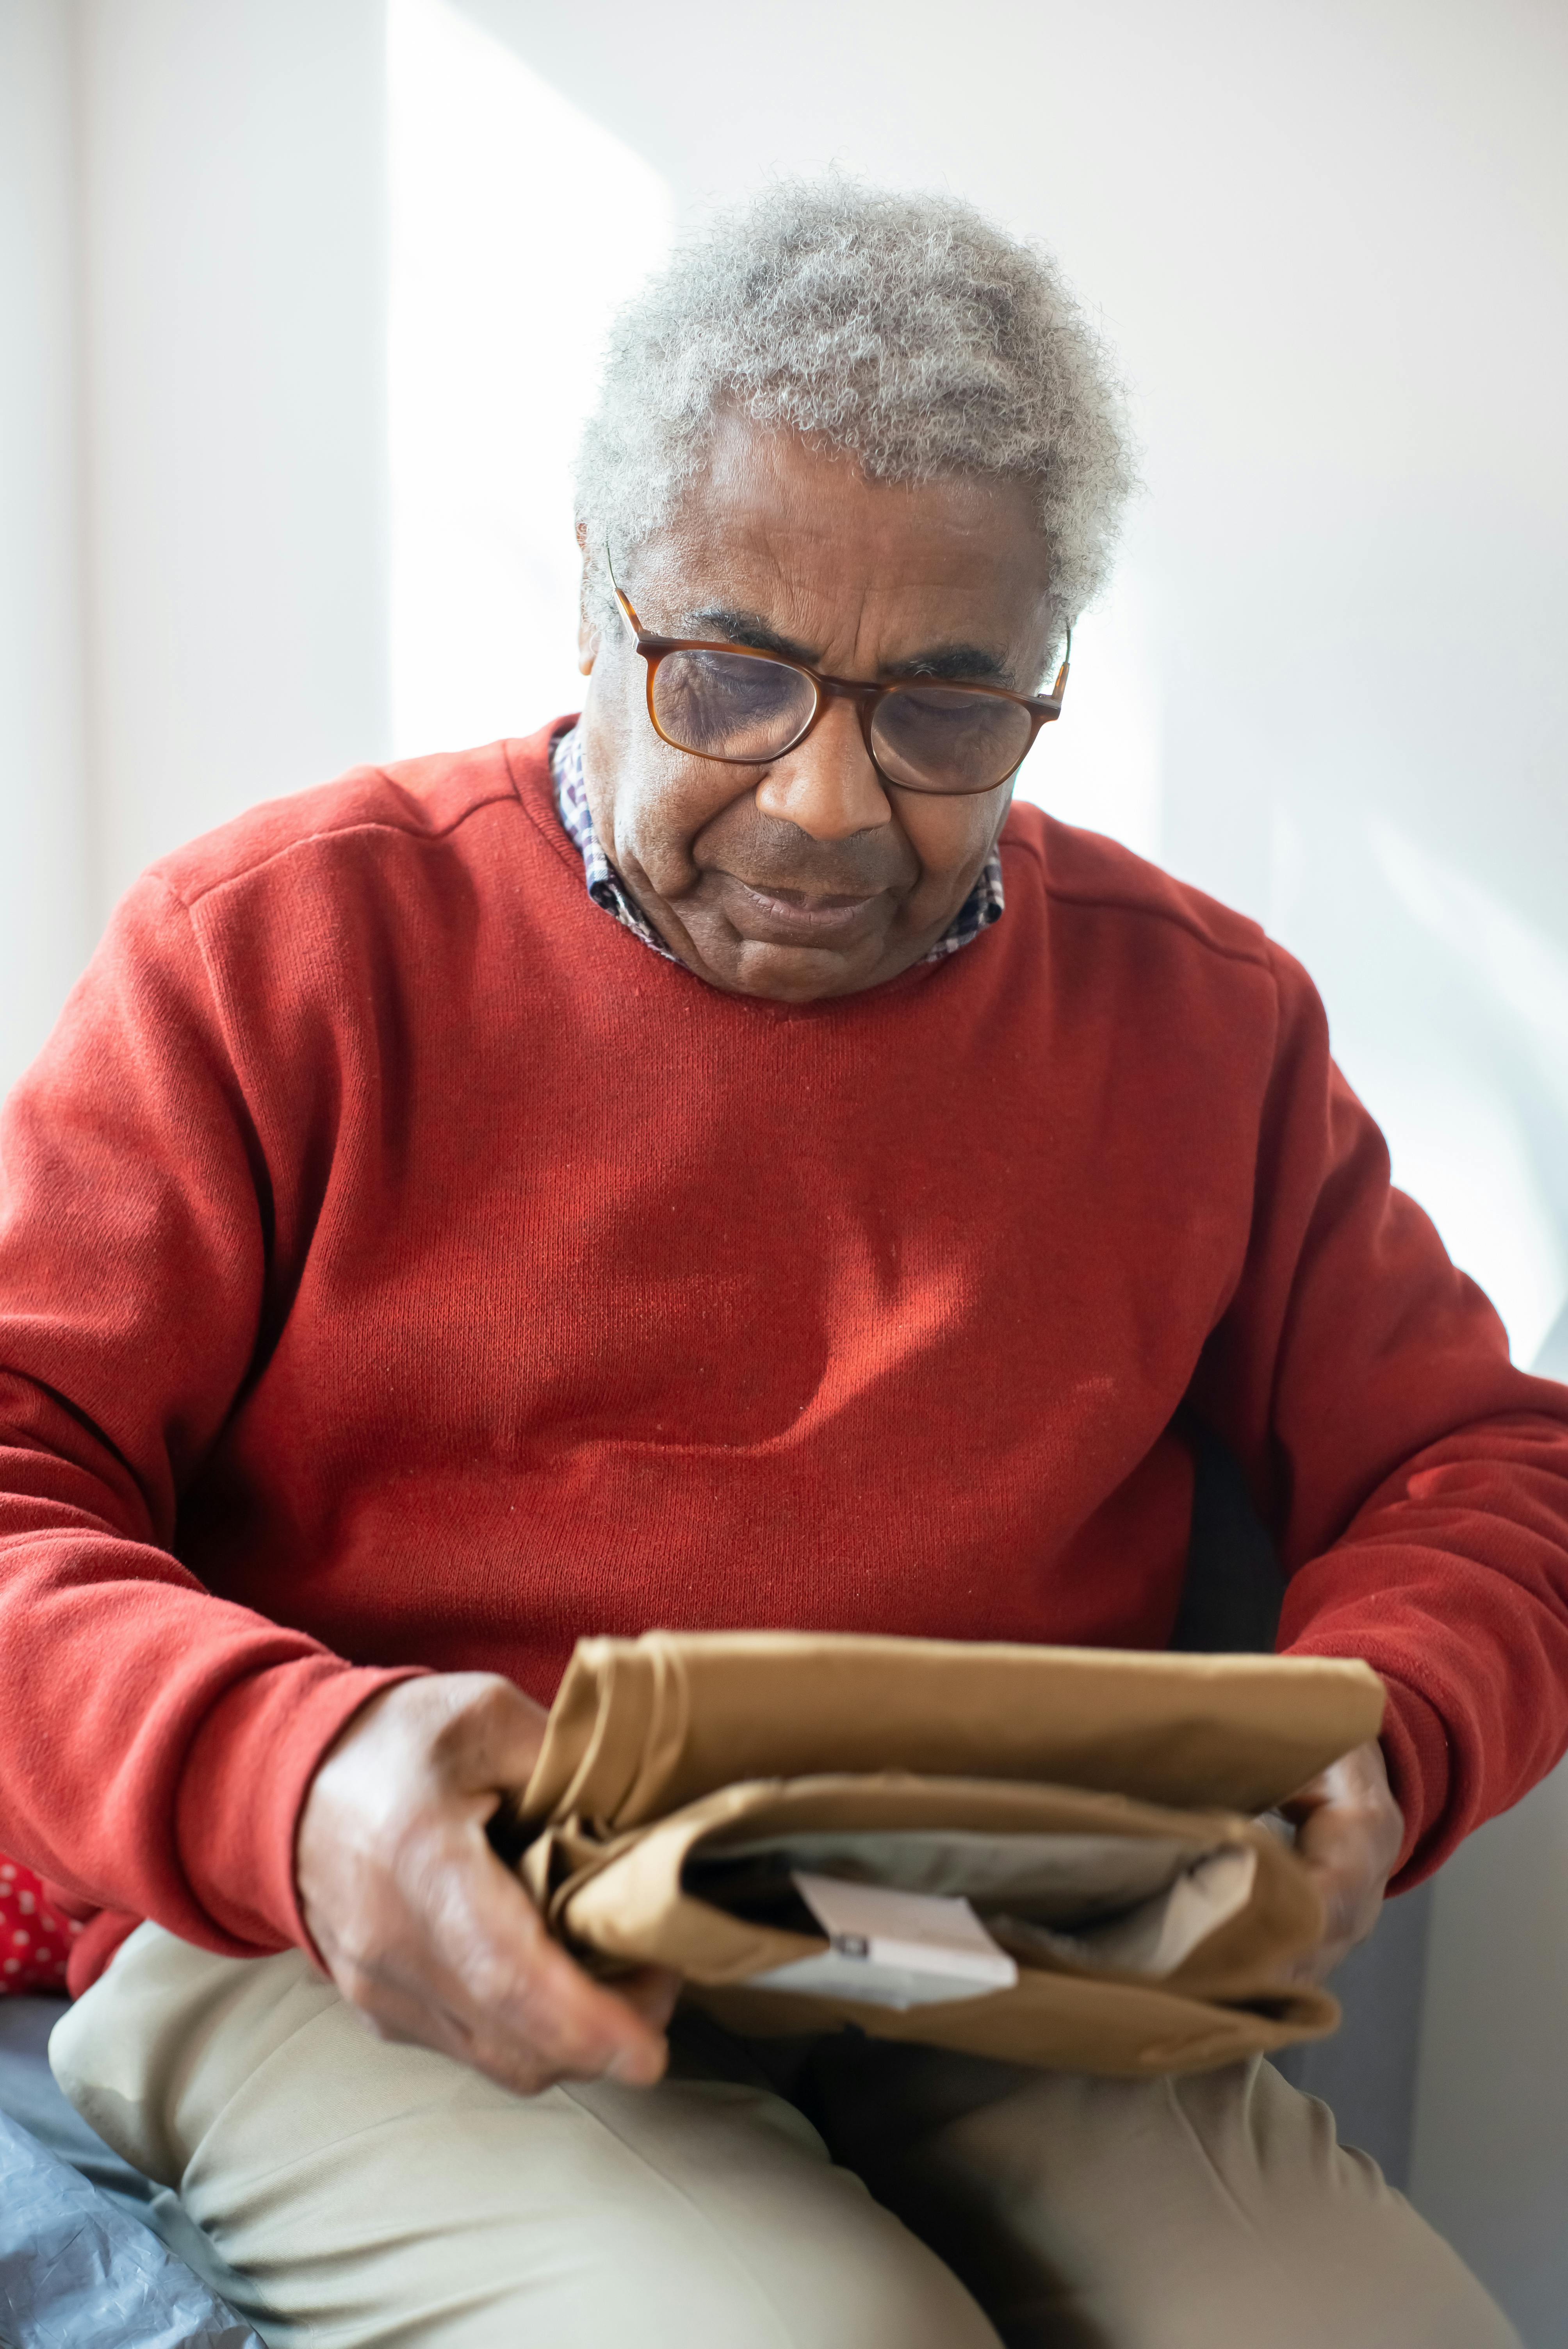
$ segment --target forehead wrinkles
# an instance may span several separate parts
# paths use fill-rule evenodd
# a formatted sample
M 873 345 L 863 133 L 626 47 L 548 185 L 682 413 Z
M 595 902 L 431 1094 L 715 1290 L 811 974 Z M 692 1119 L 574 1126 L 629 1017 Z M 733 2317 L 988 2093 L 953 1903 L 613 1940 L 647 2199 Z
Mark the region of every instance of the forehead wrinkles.
M 802 658 L 831 673 L 877 675 L 926 657 L 937 658 L 957 649 L 978 657 L 967 664 L 983 679 L 1016 666 L 1026 635 L 1026 616 L 1005 592 L 978 593 L 965 583 L 886 581 L 846 563 L 830 585 L 778 565 L 757 566 L 741 557 L 696 588 L 684 581 L 668 610 L 669 632 L 697 636 L 735 636 Z
M 703 614 L 752 615 L 822 669 L 870 678 L 954 646 L 982 649 L 991 657 L 978 672 L 1033 691 L 1044 664 L 1047 592 L 1046 552 L 1032 516 L 1012 493 L 963 478 L 918 485 L 877 483 L 782 435 L 740 434 L 726 440 L 710 471 L 695 481 L 669 521 L 634 556 L 629 587 L 645 626 L 665 633 L 719 636 L 727 631 L 704 623 Z

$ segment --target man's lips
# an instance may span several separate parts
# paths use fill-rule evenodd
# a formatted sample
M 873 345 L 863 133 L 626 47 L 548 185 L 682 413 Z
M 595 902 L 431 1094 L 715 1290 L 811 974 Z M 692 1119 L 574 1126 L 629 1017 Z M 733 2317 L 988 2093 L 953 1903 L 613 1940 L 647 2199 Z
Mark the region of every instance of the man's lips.
M 874 909 L 882 903 L 885 893 L 880 891 L 860 895 L 813 893 L 774 885 L 756 885 L 727 874 L 733 914 L 743 935 L 761 943 L 804 944 L 836 944 L 851 940 L 870 927 Z

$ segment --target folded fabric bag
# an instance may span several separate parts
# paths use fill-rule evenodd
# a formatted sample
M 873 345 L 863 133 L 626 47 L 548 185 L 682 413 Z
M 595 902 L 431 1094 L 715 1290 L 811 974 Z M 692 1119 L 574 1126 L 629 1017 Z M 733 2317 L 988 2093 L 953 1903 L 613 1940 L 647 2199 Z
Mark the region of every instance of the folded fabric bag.
M 680 1971 L 689 1997 L 734 2029 L 760 2035 L 845 2028 L 1018 2062 L 1127 2076 L 1207 2068 L 1333 2030 L 1339 2010 L 1328 1992 L 1291 1977 L 1323 1930 L 1318 1894 L 1281 1824 L 1258 1817 L 1380 1726 L 1384 1690 L 1367 1666 L 1330 1660 L 1135 1653 L 784 1633 L 655 1634 L 580 1642 L 553 1705 L 541 1757 L 514 1818 L 497 1830 L 554 1931 L 602 1976 L 652 1962 Z

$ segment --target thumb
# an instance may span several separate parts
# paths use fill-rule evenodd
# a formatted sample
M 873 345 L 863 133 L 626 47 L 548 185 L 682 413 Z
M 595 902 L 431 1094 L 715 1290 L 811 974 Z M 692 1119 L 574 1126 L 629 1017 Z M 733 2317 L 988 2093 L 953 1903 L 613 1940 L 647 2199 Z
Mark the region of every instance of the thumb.
M 440 1717 L 431 1743 L 436 1764 L 455 1787 L 467 1794 L 518 1794 L 528 1784 L 542 1748 L 548 1720 L 547 1711 L 509 1681 L 493 1674 L 460 1673 L 441 1676 L 426 1686 L 439 1690 Z

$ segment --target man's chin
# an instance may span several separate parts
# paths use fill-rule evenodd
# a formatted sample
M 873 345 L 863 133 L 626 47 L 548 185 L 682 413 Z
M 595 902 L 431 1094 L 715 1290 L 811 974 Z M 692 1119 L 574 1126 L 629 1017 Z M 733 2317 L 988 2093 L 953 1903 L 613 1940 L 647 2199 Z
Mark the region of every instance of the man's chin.
M 711 952 L 703 951 L 702 973 L 733 992 L 787 1002 L 803 1002 L 856 992 L 891 978 L 915 958 L 916 948 L 903 955 L 884 935 L 833 946 L 809 946 L 751 938 L 732 932 L 727 942 L 713 941 Z M 693 940 L 703 950 L 709 942 Z

